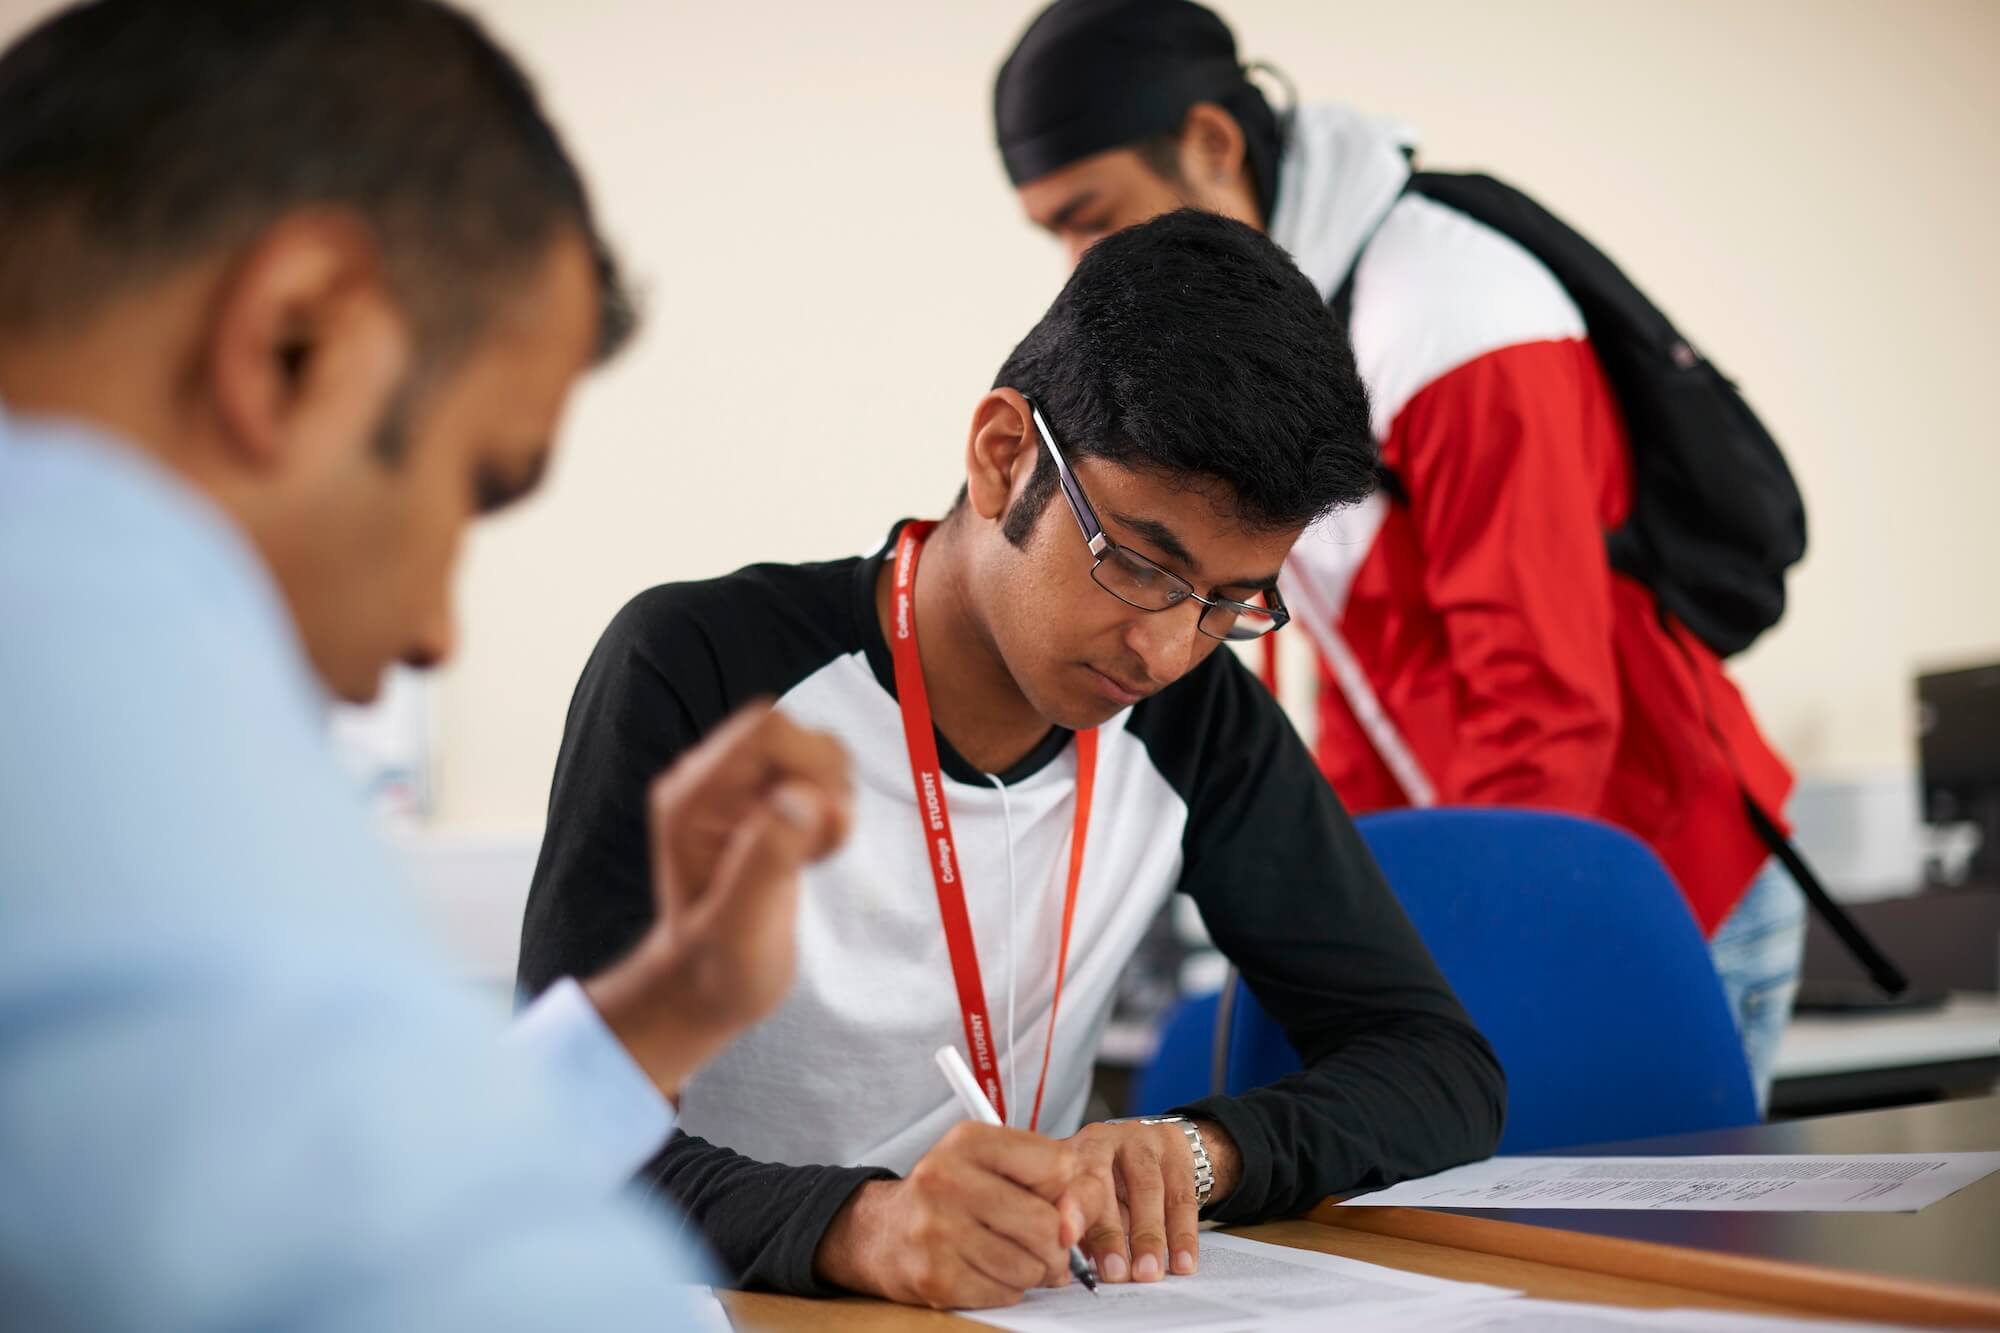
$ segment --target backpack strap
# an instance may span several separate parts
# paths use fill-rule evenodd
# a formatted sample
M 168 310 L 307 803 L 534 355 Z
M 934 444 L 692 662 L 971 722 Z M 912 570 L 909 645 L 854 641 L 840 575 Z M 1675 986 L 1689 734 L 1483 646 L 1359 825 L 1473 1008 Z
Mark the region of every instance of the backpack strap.
M 1754 830 L 1803 891 L 1807 899 L 1855 959 L 1866 969 L 1875 985 L 1892 998 L 1902 995 L 1911 985 L 1903 972 L 1892 962 L 1826 890 L 1798 850 L 1773 819 L 1739 783 L 1745 811 Z
M 1794 843 L 1782 832 L 1776 819 L 1754 798 L 1731 757 L 1730 765 L 1748 821 L 1755 833 L 1796 882 L 1810 904 L 1884 993 L 1895 998 L 1909 989 L 1909 979 L 1830 895 Z M 1730 755 L 1716 722 L 1708 693 L 1701 683 L 1692 651 L 1674 630 L 1669 609 L 1655 597 L 1655 615 L 1667 639 L 1679 649 L 1697 685 L 1705 725 L 1726 757 Z

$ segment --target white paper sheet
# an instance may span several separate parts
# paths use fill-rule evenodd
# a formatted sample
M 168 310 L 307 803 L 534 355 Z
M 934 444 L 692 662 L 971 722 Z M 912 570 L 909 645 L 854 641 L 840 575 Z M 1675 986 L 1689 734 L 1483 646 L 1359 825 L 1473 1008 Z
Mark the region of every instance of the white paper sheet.
M 1511 1296 L 1505 1289 L 1407 1273 L 1370 1264 L 1219 1233 L 1201 1235 L 1198 1273 L 1149 1283 L 1101 1284 L 1095 1296 L 1078 1285 L 1030 1292 L 1020 1305 L 1006 1309 L 962 1312 L 965 1317 L 1019 1333 L 1053 1333 L 1060 1329 L 1091 1333 L 1219 1333 L 1268 1328 L 1301 1317 L 1324 1324 L 1329 1311 L 1349 1316 L 1410 1303 L 1450 1304 Z
M 1502 1157 L 1463 1166 L 1346 1201 L 1343 1206 L 1385 1206 L 1713 1211 L 1917 1211 L 2000 1169 L 2000 1152 L 1920 1154 L 1643 1157 Z
M 1451 1305 L 1413 1303 L 1372 1312 L 1369 1333 L 1882 1333 L 1900 1326 L 1752 1315 L 1704 1310 L 1636 1310 L 1588 1304 L 1529 1300 L 1503 1300 Z M 1310 1324 L 1287 1325 L 1285 1333 L 1305 1333 Z

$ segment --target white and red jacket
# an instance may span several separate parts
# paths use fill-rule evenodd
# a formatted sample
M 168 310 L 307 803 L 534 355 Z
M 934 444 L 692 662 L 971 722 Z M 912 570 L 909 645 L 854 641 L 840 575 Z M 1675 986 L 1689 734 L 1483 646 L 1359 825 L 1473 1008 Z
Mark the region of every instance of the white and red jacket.
M 1411 805 L 1505 804 L 1591 814 L 1627 828 L 1653 847 L 1675 876 L 1704 931 L 1714 931 L 1768 855 L 1741 807 L 1743 786 L 1768 810 L 1781 811 L 1792 782 L 1714 654 L 1680 624 L 1663 627 L 1650 592 L 1610 568 L 1603 539 L 1631 509 L 1631 460 L 1618 406 L 1590 345 L 1580 313 L 1551 273 L 1515 242 L 1460 213 L 1402 190 L 1409 171 L 1403 132 L 1341 107 L 1301 108 L 1281 169 L 1271 232 L 1330 299 L 1358 253 L 1350 332 L 1385 462 L 1408 490 L 1408 504 L 1378 495 L 1309 529 L 1287 563 L 1282 589 L 1322 654 L 1318 763 L 1353 812 Z

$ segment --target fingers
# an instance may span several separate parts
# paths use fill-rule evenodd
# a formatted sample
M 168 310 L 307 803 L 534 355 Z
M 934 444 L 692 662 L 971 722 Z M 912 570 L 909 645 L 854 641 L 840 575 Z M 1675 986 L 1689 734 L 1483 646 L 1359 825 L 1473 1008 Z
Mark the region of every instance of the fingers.
M 1067 1269 L 1067 1250 L 1072 1246 L 1081 1245 L 1089 1229 L 1090 1221 L 1100 1206 L 1098 1202 L 1100 1187 L 1094 1177 L 1087 1171 L 1076 1177 L 1055 1203 L 1060 1221 L 1060 1242 L 1065 1252 L 1065 1269 Z
M 1061 1196 L 1082 1168 L 1076 1150 L 1066 1143 L 1023 1130 L 975 1124 L 969 1121 L 959 1123 L 940 1140 L 940 1148 L 949 1145 L 952 1152 L 1053 1202 Z
M 1115 1128 L 1107 1126 L 1088 1126 L 1072 1139 L 1084 1169 L 1071 1188 L 1071 1196 L 1082 1209 L 1085 1221 L 1080 1244 L 1096 1266 L 1101 1278 L 1108 1282 L 1125 1282 L 1130 1276 L 1130 1259 L 1126 1244 L 1126 1228 L 1112 1161 L 1118 1139 Z
M 1120 1144 L 1113 1163 L 1130 1219 L 1127 1240 L 1130 1254 L 1132 1280 L 1140 1282 L 1155 1281 L 1166 1274 L 1165 1187 L 1158 1139 L 1152 1135 L 1127 1135 Z
M 799 796 L 815 795 L 824 803 L 822 841 L 814 850 L 815 857 L 832 850 L 844 838 L 850 817 L 851 783 L 846 749 L 830 734 L 804 729 L 767 704 L 759 703 L 741 709 L 682 760 L 689 765 L 686 780 L 690 789 L 718 802 L 767 795 L 781 786 L 795 783 Z
M 1101 1168 L 1106 1178 L 1099 1191 L 1104 1201 L 1089 1217 L 1082 1246 L 1098 1267 L 1100 1275 L 1108 1282 L 1121 1283 L 1128 1280 L 1131 1273 L 1124 1205 L 1116 1196 L 1117 1185 L 1107 1156 Z
M 763 702 L 740 709 L 676 762 L 656 786 L 655 811 L 663 804 L 670 809 L 688 802 L 725 806 L 763 796 L 782 783 L 795 782 L 825 798 L 834 821 L 829 834 L 844 834 L 852 795 L 847 752 L 830 734 L 804 729 Z
M 1182 1138 L 1181 1147 L 1186 1160 L 1184 1164 L 1168 1154 L 1164 1164 L 1164 1176 L 1166 1205 L 1165 1223 L 1170 1271 L 1178 1275 L 1191 1275 L 1197 1270 L 1199 1257 L 1199 1210 L 1196 1199 L 1192 1151 Z
M 1034 1285 L 1060 1284 L 1068 1279 L 1067 1248 L 1082 1227 L 1082 1216 L 1071 1193 L 1083 1166 L 1075 1150 L 1067 1144 L 1022 1130 L 963 1122 L 947 1133 L 938 1146 L 980 1172 L 975 1187 L 979 1193 L 964 1200 L 969 1211 L 988 1227 L 1037 1257 L 1047 1271 Z M 994 1189 L 994 1176 L 1009 1188 Z
M 966 1213 L 967 1222 L 956 1238 L 956 1250 L 967 1266 L 990 1281 L 1015 1293 L 1050 1284 L 1066 1269 L 1059 1262 L 1052 1272 L 1046 1259 L 1034 1251 L 1045 1247 L 1030 1241 L 1026 1247 L 1011 1237 L 982 1224 L 986 1220 L 980 1214 Z M 1056 1233 L 1051 1224 L 1045 1234 L 1051 1244 Z M 1053 1223 L 1053 1209 L 1048 1220 Z
M 1169 1273 L 1194 1273 L 1199 1260 L 1198 1223 L 1192 1156 L 1184 1135 L 1174 1126 L 1119 1122 L 1085 1127 L 1073 1140 L 1085 1169 L 1072 1193 L 1087 1217 L 1082 1244 L 1107 1282 L 1156 1281 Z
M 979 1260 L 978 1252 L 967 1251 L 981 1271 L 999 1281 L 1016 1282 L 1022 1287 L 1062 1284 L 1068 1275 L 1066 1227 L 1060 1207 L 1006 1180 L 976 1170 L 964 1176 L 955 1202 L 1017 1257 L 1029 1261 L 1032 1270 L 1015 1262 L 1003 1268 Z
M 780 1003 L 790 988 L 796 965 L 796 919 L 801 870 L 809 858 L 812 833 L 767 808 L 757 808 L 738 826 L 703 898 L 684 911 L 678 928 L 682 944 L 704 952 L 721 988 L 709 1001 L 713 1010 L 745 1024 L 763 1018 Z
M 995 1308 L 1010 1306 L 1019 1303 L 1026 1288 L 994 1280 L 961 1256 L 954 1255 L 940 1260 L 918 1278 L 909 1289 L 910 1303 L 922 1304 L 938 1310 Z
M 759 809 L 766 809 L 804 837 L 801 862 L 825 857 L 844 840 L 850 823 L 852 799 L 846 752 L 832 736 L 805 730 L 762 703 L 739 711 L 655 781 L 648 795 L 648 813 L 662 917 L 671 920 L 703 898 L 742 825 Z M 792 855 L 788 839 L 783 854 Z
M 896 1229 L 905 1239 L 895 1246 L 904 1275 L 900 1283 L 920 1302 L 943 1308 L 1011 1304 L 1030 1288 L 1067 1282 L 1067 1237 L 1080 1227 L 1074 1204 L 1065 1205 L 1059 1185 L 1056 1199 L 1045 1198 L 1028 1182 L 1075 1166 L 1075 1155 L 1066 1146 L 1020 1131 L 966 1123 L 954 1128 L 914 1167 L 898 1192 L 902 1218 Z
M 778 712 L 767 712 L 755 733 L 756 758 L 764 766 L 759 786 L 774 800 L 783 792 L 797 815 L 812 817 L 808 826 L 818 834 L 808 853 L 815 860 L 829 854 L 845 841 L 851 822 L 852 796 L 850 763 L 846 748 L 830 734 L 801 728 Z

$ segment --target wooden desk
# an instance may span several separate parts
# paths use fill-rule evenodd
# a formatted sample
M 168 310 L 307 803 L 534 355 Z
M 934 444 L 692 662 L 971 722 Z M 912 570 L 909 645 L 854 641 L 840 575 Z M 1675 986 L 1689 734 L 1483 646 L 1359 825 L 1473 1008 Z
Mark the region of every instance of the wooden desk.
M 1237 1234 L 1430 1275 L 1516 1288 L 1533 1297 L 1649 1308 L 1695 1307 L 1775 1313 L 1819 1313 L 1968 1327 L 2000 1328 L 2000 1177 L 1996 1175 L 1918 1214 L 1769 1214 L 1509 1211 L 1488 1213 L 1320 1207 L 1307 1219 L 1234 1229 Z M 1872 1152 L 2000 1149 L 2000 1100 L 1992 1098 L 1577 1150 L 1591 1153 Z M 861 1299 L 813 1301 L 759 1294 L 725 1293 L 723 1299 L 739 1329 L 904 1330 L 973 1327 L 957 1317 Z
M 1584 1301 L 1644 1308 L 1699 1307 L 1767 1313 L 1799 1313 L 1798 1307 L 1747 1298 L 1693 1291 L 1659 1283 L 1587 1272 L 1552 1264 L 1460 1250 L 1452 1247 L 1346 1229 L 1309 1220 L 1295 1220 L 1231 1229 L 1234 1234 L 1446 1278 L 1517 1288 L 1536 1298 Z M 900 1333 L 904 1330 L 970 1330 L 980 1326 L 952 1315 L 897 1306 L 870 1299 L 811 1300 L 765 1294 L 722 1292 L 720 1296 L 738 1330 L 826 1330 L 830 1333 Z

